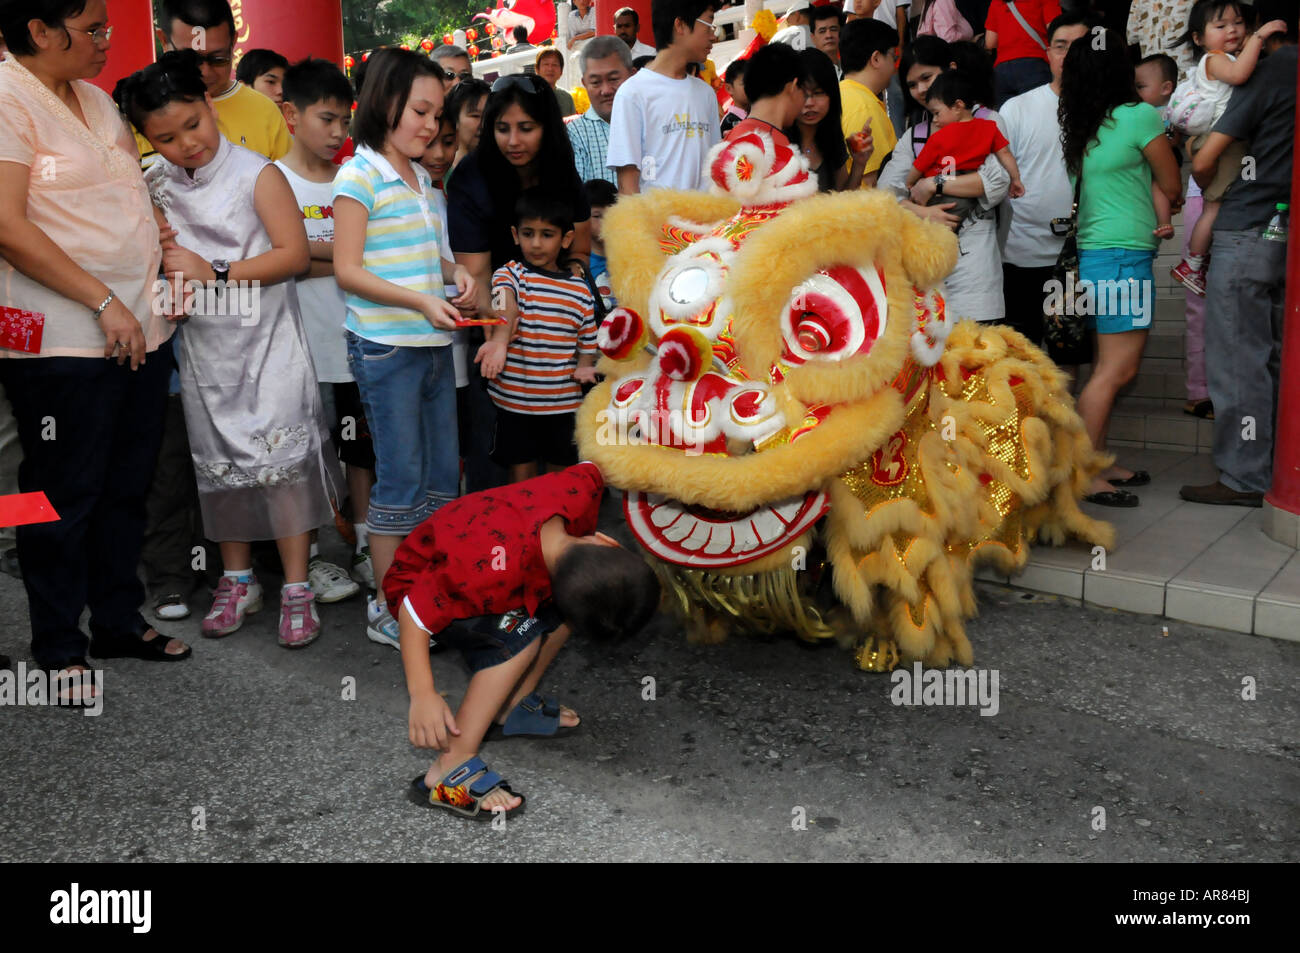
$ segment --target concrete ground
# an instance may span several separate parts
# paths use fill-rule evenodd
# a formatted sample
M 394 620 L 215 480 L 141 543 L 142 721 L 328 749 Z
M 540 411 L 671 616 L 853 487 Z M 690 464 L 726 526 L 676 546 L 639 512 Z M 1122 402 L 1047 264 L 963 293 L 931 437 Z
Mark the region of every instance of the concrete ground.
M 199 639 L 197 617 L 164 628 L 195 645 L 194 657 L 181 665 L 106 661 L 104 713 L 95 719 L 67 709 L 0 707 L 0 860 L 380 860 L 848 860 L 1283 861 L 1298 855 L 1296 792 L 1300 789 L 1300 646 L 986 586 L 969 630 L 979 666 L 999 672 L 999 711 L 986 718 L 973 707 L 895 707 L 889 676 L 861 673 L 841 649 L 738 637 L 721 646 L 693 646 L 665 619 L 641 643 L 613 650 L 571 643 L 542 686 L 584 714 L 581 732 L 560 740 L 512 740 L 484 746 L 484 758 L 528 797 L 528 812 L 499 829 L 408 804 L 405 786 L 429 761 L 407 741 L 405 688 L 398 653 L 365 640 L 361 599 L 322 608 L 325 635 L 305 651 L 289 652 L 275 644 L 276 600 L 225 641 Z M 18 581 L 0 575 L 0 653 L 27 659 L 26 599 Z M 457 702 L 467 679 L 459 659 L 440 653 L 434 660 L 440 689 Z M 643 700 L 645 677 L 655 679 L 656 699 Z M 348 677 L 355 679 L 355 701 L 342 698 Z M 1241 698 L 1247 677 L 1255 682 L 1255 699 Z

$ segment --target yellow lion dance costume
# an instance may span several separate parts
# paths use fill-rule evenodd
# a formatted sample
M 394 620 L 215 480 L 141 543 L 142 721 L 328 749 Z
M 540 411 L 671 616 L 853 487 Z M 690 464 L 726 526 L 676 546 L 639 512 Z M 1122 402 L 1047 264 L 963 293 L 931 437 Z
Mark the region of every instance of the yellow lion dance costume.
M 859 667 L 880 672 L 917 661 L 934 666 L 973 663 L 963 621 L 976 613 L 971 568 L 982 558 L 1009 572 L 1025 565 L 1031 538 L 1061 544 L 1068 533 L 1109 548 L 1114 530 L 1080 512 L 1076 502 L 1108 460 L 1093 450 L 1059 369 L 1017 332 L 1005 327 L 951 321 L 935 288 L 956 263 L 957 245 L 952 232 L 911 215 L 883 192 L 819 195 L 802 157 L 760 132 L 719 144 L 710 157 L 711 194 L 658 191 L 622 200 L 607 213 L 604 229 L 613 287 L 621 305 L 600 328 L 604 381 L 589 394 L 578 415 L 579 448 L 624 495 L 625 516 L 695 640 L 718 641 L 730 631 L 791 632 L 808 641 L 835 637 L 853 647 Z

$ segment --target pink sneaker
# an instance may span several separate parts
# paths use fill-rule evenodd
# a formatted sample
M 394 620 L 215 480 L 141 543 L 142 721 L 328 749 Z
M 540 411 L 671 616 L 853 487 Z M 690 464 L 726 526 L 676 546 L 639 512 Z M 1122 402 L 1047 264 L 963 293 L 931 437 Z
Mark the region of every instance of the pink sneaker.
M 262 607 L 262 588 L 254 576 L 250 582 L 238 581 L 232 577 L 223 576 L 219 583 L 211 609 L 201 622 L 201 630 L 204 637 L 214 638 L 226 636 L 242 627 L 245 615 L 259 611 Z
M 1182 260 L 1170 273 L 1173 278 L 1178 281 L 1195 294 L 1201 297 L 1206 297 L 1206 270 L 1194 270 L 1186 260 Z
M 320 634 L 320 623 L 314 606 L 315 596 L 311 589 L 301 583 L 289 586 L 282 590 L 279 630 L 279 641 L 282 646 L 293 648 L 305 647 L 318 638 Z

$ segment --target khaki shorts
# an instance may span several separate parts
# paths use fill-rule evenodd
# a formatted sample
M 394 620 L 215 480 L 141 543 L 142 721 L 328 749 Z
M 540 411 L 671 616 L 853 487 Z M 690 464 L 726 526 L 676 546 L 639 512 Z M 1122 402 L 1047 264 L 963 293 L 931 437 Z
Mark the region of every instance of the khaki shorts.
M 1203 191 L 1204 200 L 1210 202 L 1221 202 L 1229 188 L 1239 180 L 1243 172 L 1242 161 L 1247 151 L 1247 143 L 1235 140 L 1221 155 L 1218 161 L 1217 170 L 1211 183 Z M 1193 158 L 1204 145 L 1208 138 L 1208 134 L 1195 137 L 1189 142 L 1189 148 Z

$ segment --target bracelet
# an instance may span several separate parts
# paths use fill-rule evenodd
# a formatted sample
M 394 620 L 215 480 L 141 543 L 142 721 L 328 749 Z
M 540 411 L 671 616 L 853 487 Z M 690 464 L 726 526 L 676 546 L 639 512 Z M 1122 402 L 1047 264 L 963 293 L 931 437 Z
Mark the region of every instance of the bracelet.
M 101 318 L 104 311 L 115 298 L 115 294 L 111 289 L 108 295 L 93 313 L 93 317 L 97 321 Z

